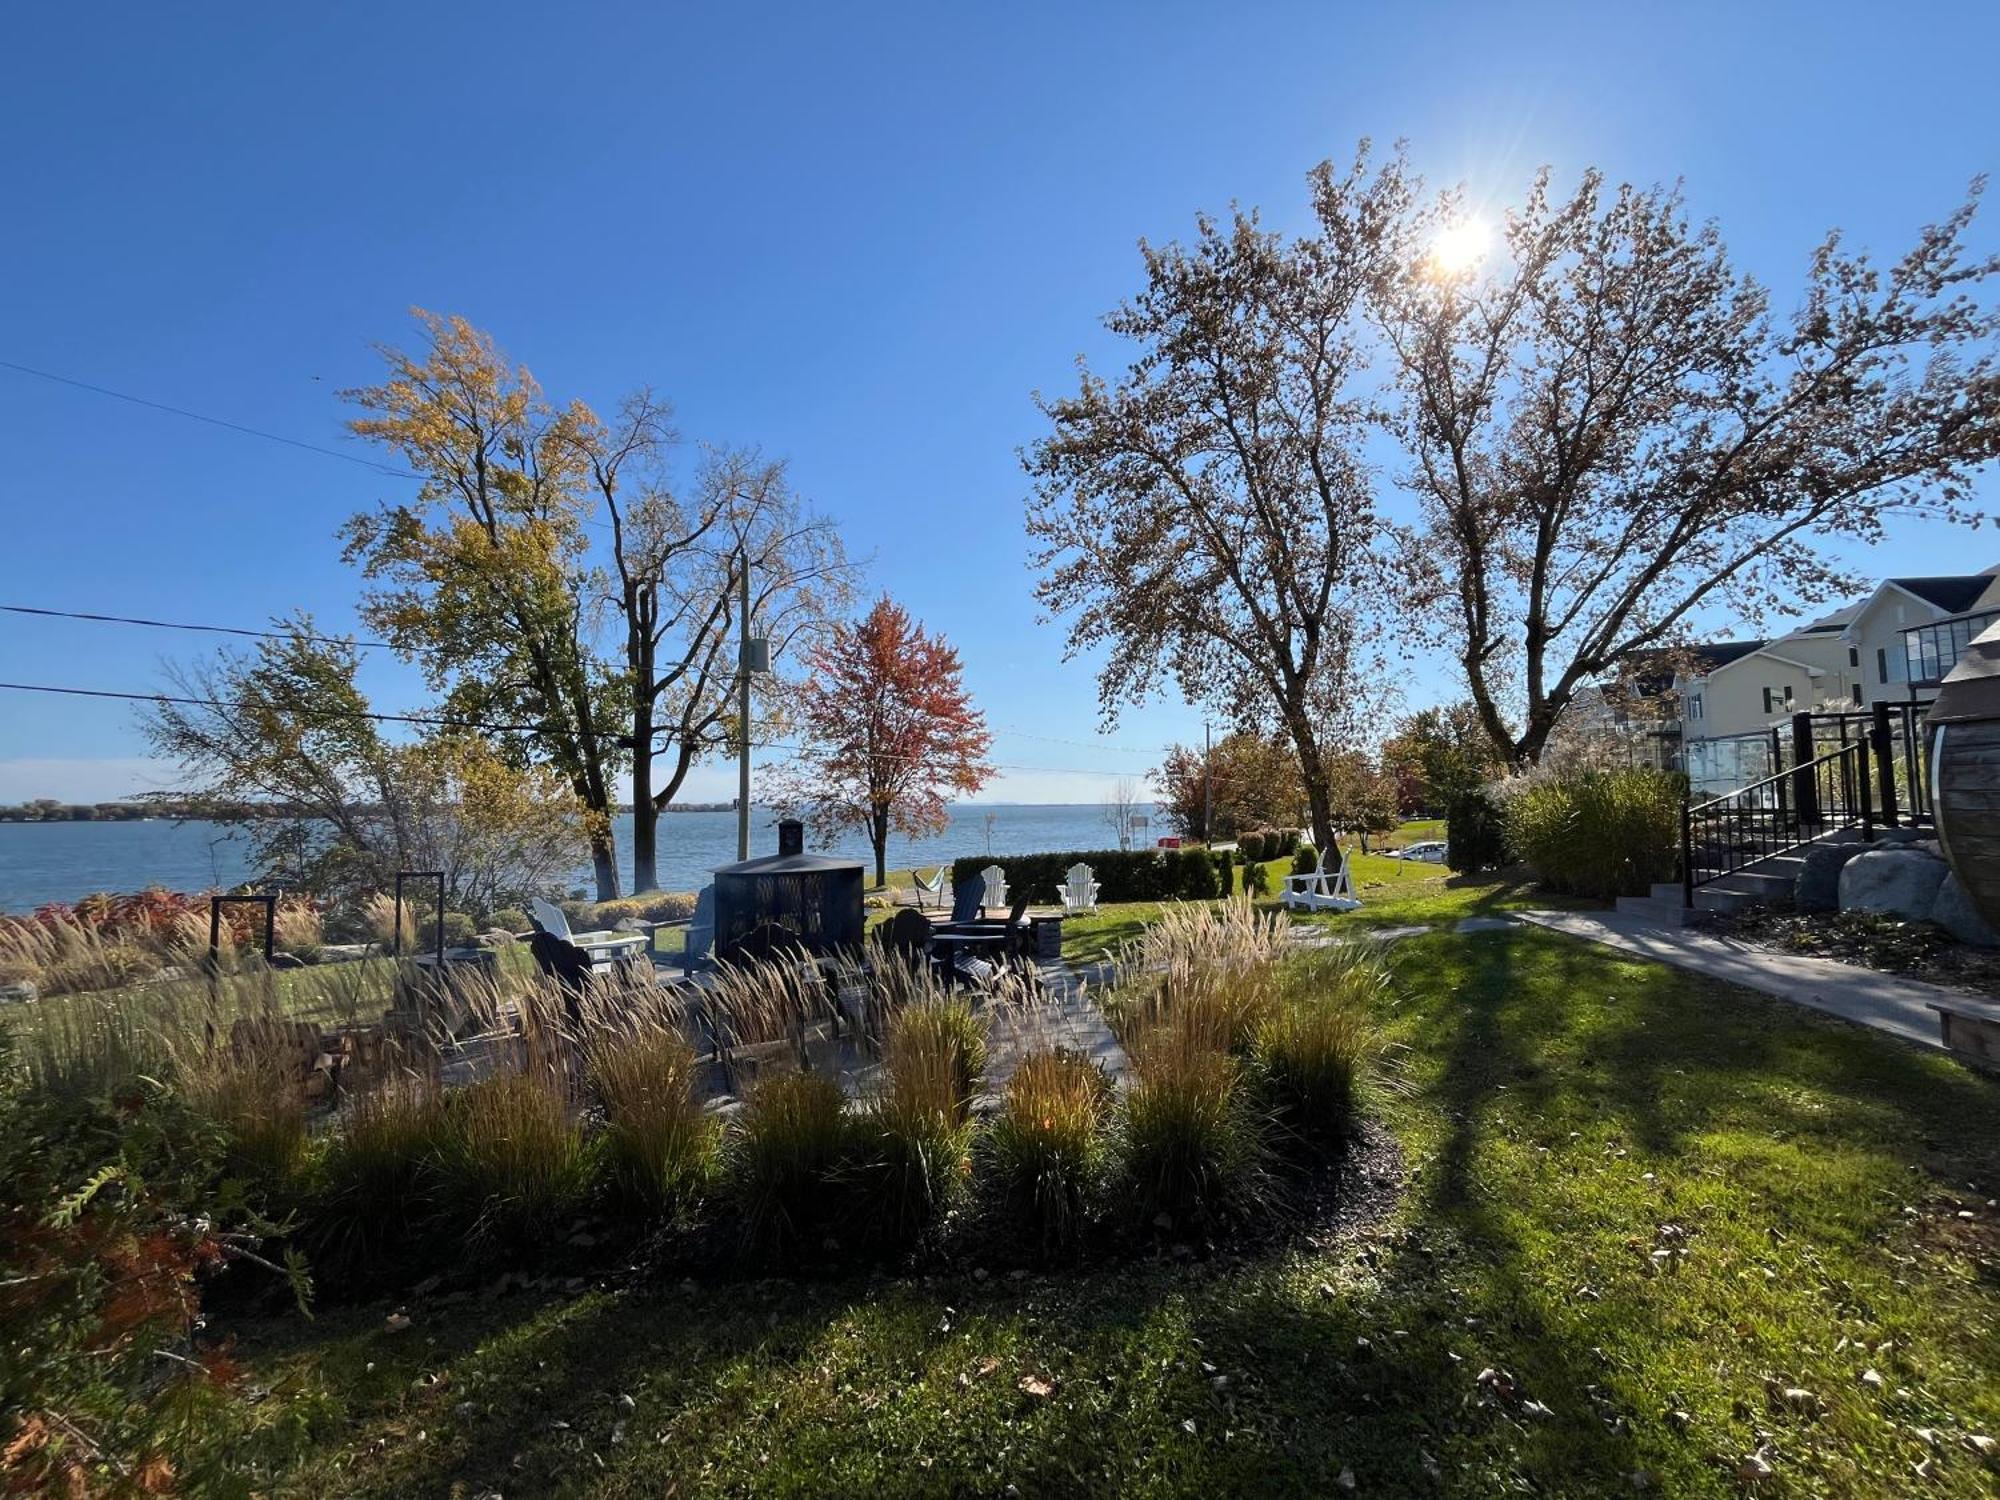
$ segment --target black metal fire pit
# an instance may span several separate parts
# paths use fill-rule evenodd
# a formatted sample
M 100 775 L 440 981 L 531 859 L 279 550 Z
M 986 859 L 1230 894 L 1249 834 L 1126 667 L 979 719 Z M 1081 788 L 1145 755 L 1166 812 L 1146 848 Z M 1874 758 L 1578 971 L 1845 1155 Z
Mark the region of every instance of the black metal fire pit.
M 715 950 L 718 960 L 728 961 L 767 949 L 775 929 L 781 929 L 787 944 L 819 958 L 859 954 L 864 936 L 863 896 L 865 867 L 859 862 L 801 853 L 802 838 L 795 824 L 780 825 L 780 853 L 715 869 Z

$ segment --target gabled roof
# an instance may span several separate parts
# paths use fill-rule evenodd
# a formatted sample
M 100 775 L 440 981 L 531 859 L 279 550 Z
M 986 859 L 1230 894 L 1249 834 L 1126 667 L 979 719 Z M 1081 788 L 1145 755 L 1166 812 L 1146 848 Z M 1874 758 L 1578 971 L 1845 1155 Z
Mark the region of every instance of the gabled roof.
M 1957 614 L 1971 610 L 1996 579 L 1990 572 L 1977 574 L 1892 578 L 1885 581 L 1950 614 Z
M 1704 669 L 1704 674 L 1729 665 L 1762 649 L 1771 642 L 1763 640 L 1706 643 L 1689 648 L 1693 660 Z

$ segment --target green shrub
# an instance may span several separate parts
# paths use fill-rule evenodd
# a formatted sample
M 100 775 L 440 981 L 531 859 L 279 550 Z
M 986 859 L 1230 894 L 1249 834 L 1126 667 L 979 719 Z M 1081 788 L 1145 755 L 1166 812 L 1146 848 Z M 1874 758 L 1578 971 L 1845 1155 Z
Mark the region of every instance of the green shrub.
M 1299 843 L 1291 859 L 1291 873 L 1295 875 L 1313 875 L 1318 869 L 1318 851 L 1309 843 Z
M 477 1082 L 446 1099 L 434 1155 L 437 1206 L 449 1225 L 461 1226 L 468 1240 L 523 1243 L 547 1242 L 563 1230 L 583 1200 L 590 1178 L 590 1154 L 581 1130 L 570 1118 L 562 1093 L 552 1084 L 528 1075 L 502 1075 Z
M 591 1051 L 588 1076 L 607 1110 L 600 1169 L 615 1201 L 646 1215 L 676 1214 L 692 1206 L 712 1182 L 718 1159 L 720 1124 L 703 1110 L 699 1081 L 700 1064 L 692 1047 L 669 1026 L 649 1024 L 602 1040 Z
M 1271 888 L 1267 863 L 1260 861 L 1248 863 L 1244 868 L 1243 891 L 1251 896 L 1269 896 Z
M 986 1138 L 989 1175 L 1000 1208 L 1021 1232 L 1051 1252 L 1073 1244 L 1083 1228 L 1086 1206 L 1104 1174 L 1107 1146 L 1104 1125 L 1114 1090 L 1107 1074 L 1083 1055 L 1062 1049 L 1023 1057 L 1008 1084 L 1001 1109 Z
M 1508 798 L 1503 809 L 1507 841 L 1546 887 L 1559 892 L 1605 900 L 1622 895 L 1645 895 L 1652 884 L 1673 878 L 1678 864 L 1681 798 L 1673 778 L 1653 770 L 1631 769 L 1576 774 L 1529 781 Z
M 751 1089 L 729 1148 L 728 1181 L 744 1240 L 750 1248 L 782 1253 L 816 1245 L 821 1233 L 834 1221 L 851 1139 L 851 1128 L 839 1084 L 822 1075 L 792 1071 L 768 1076 Z
M 1462 789 L 1448 800 L 1446 811 L 1447 833 L 1446 864 L 1454 872 L 1471 873 L 1500 868 L 1509 861 L 1505 823 L 1499 801 L 1491 784 Z
M 518 935 L 532 931 L 532 924 L 526 913 L 519 909 L 508 907 L 495 910 L 489 916 L 488 926 Z
M 1227 899 L 1235 894 L 1235 855 L 1230 851 L 1224 850 L 1215 852 L 1219 890 L 1218 894 Z
M 1264 857 L 1265 835 L 1260 831 L 1250 831 L 1239 834 L 1237 841 L 1239 855 L 1244 861 L 1253 863 L 1261 861 Z
M 468 913 L 449 911 L 444 914 L 442 926 L 444 942 L 447 947 L 460 947 L 471 943 L 477 934 L 478 926 Z

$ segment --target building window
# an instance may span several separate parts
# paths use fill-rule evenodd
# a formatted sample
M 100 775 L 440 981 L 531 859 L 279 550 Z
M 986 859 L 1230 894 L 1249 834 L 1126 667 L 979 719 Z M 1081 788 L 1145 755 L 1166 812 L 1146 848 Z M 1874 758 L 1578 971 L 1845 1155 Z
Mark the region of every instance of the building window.
M 1860 654 L 1858 648 L 1850 647 L 1849 651 L 1850 667 L 1858 668 L 1860 664 Z
M 1774 711 L 1773 693 L 1771 689 L 1767 686 L 1762 689 L 1763 697 L 1763 708 L 1766 715 L 1771 715 Z
M 1877 653 L 1878 683 L 1886 685 L 1889 680 L 1886 648 L 1878 648 Z
M 1863 690 L 1861 685 L 1857 683 L 1853 685 L 1851 692 L 1853 705 L 1860 706 L 1863 704 Z

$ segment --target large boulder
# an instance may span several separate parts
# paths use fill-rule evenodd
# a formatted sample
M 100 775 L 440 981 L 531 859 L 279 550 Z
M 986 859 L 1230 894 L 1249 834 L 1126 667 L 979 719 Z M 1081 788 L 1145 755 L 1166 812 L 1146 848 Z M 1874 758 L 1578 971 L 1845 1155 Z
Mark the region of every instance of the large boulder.
M 1949 874 L 1941 884 L 1934 899 L 1930 919 L 1959 941 L 1972 946 L 1987 948 L 2000 947 L 2000 934 L 1976 908 L 1954 872 Z
M 1873 911 L 1898 915 L 1911 920 L 1929 920 L 1938 891 L 1950 869 L 1944 860 L 1933 854 L 1908 848 L 1872 849 L 1848 861 L 1840 871 L 1838 889 L 1840 909 Z
M 1817 844 L 1807 850 L 1795 886 L 1794 905 L 1799 912 L 1831 912 L 1840 909 L 1840 873 L 1849 861 L 1869 851 L 1869 845 L 1858 843 Z

